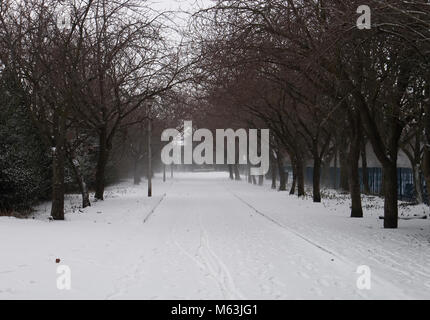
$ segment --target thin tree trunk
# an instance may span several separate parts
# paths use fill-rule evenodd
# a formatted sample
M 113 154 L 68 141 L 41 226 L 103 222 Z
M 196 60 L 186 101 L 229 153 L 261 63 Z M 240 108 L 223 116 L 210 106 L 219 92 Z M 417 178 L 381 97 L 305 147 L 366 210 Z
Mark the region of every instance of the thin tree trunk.
M 251 174 L 251 167 L 248 163 L 247 169 L 248 183 L 252 184 L 253 182 Z
M 234 173 L 234 177 L 236 181 L 240 181 L 241 179 L 241 178 L 239 170 L 238 164 L 234 164 L 236 165 L 233 165 Z
M 370 192 L 369 177 L 367 162 L 367 159 L 366 142 L 364 138 L 361 144 L 361 150 L 362 174 L 362 178 L 364 194 L 368 195 L 372 192 Z
M 277 168 L 275 158 L 275 152 L 273 149 L 270 153 L 270 161 L 271 165 L 270 165 L 271 183 L 271 188 L 276 190 L 277 186 Z
M 287 189 L 287 184 L 285 171 L 284 164 L 284 160 L 283 156 L 281 152 L 278 152 L 277 155 L 277 168 L 278 170 L 280 183 L 279 187 L 279 191 L 286 191 Z
M 314 155 L 313 185 L 313 202 L 316 203 L 320 203 L 321 201 L 320 181 L 321 175 L 321 160 L 317 154 Z
M 85 208 L 91 206 L 88 189 L 83 176 L 80 168 L 80 164 L 78 160 L 71 157 L 69 157 L 69 161 L 74 173 L 82 198 L 82 207 Z
M 333 187 L 336 191 L 338 188 L 337 180 L 338 162 L 338 151 L 336 147 L 334 159 L 334 164 L 333 181 Z
M 352 120 L 356 123 L 351 126 L 354 126 L 354 132 L 352 137 L 348 160 L 349 164 L 349 187 L 351 199 L 351 218 L 363 218 L 363 213 L 361 199 L 360 181 L 359 174 L 359 164 L 361 144 L 361 125 L 358 120 Z
M 349 174 L 348 163 L 347 158 L 344 152 L 341 152 L 340 155 L 340 167 L 341 165 L 340 172 L 340 186 L 342 191 L 349 191 L 349 183 L 348 178 Z
M 229 173 L 229 178 L 232 180 L 234 180 L 234 174 L 233 165 L 229 164 L 231 165 L 228 165 Z
M 296 188 L 297 184 L 297 168 L 295 164 L 295 161 L 292 166 L 293 172 L 293 178 L 292 185 L 290 191 L 290 195 L 294 195 L 295 193 Z
M 99 148 L 97 165 L 96 172 L 96 187 L 95 198 L 99 200 L 104 200 L 105 178 L 105 172 L 109 153 L 108 149 L 107 140 L 107 135 L 106 128 L 103 128 L 99 133 Z
M 429 147 L 425 147 L 422 162 L 422 169 L 424 178 L 426 182 L 427 195 L 430 199 L 430 149 Z
M 258 181 L 258 185 L 261 186 L 263 186 L 264 182 L 264 176 L 262 175 L 257 176 L 259 177 Z
M 305 196 L 305 191 L 304 172 L 304 166 L 303 159 L 299 158 L 301 159 L 297 159 L 297 171 L 296 173 L 297 177 L 297 181 L 298 197 L 302 197 Z
M 152 161 L 152 120 L 148 118 L 148 139 L 147 143 L 148 161 L 148 170 L 147 168 L 148 174 L 148 197 L 152 197 L 152 180 L 153 176 Z

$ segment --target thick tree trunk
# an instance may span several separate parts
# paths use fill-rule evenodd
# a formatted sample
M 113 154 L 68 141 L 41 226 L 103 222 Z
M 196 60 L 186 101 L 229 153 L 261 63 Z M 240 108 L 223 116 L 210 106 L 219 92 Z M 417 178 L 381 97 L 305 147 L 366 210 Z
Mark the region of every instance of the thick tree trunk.
M 320 203 L 321 201 L 320 181 L 321 177 L 321 160 L 318 155 L 314 155 L 314 161 L 313 180 L 313 202 L 316 203 Z
M 88 189 L 87 184 L 86 186 L 85 180 L 82 174 L 79 161 L 76 159 L 69 158 L 70 164 L 73 170 L 82 198 L 82 207 L 85 208 L 91 206 Z
M 384 204 L 384 228 L 389 229 L 393 229 L 398 227 L 398 191 L 397 170 L 396 161 L 390 165 L 384 166 L 384 195 L 385 199 Z
M 64 198 L 65 188 L 64 184 L 65 170 L 65 158 L 66 124 L 66 120 L 64 116 L 54 115 L 54 134 L 55 146 L 53 149 L 53 162 L 52 167 L 53 171 L 52 184 L 52 198 L 51 217 L 55 220 L 64 220 Z
M 109 154 L 108 148 L 107 137 L 107 133 L 104 127 L 99 133 L 99 148 L 97 165 L 96 170 L 96 187 L 95 198 L 99 200 L 104 200 L 105 178 L 105 172 Z

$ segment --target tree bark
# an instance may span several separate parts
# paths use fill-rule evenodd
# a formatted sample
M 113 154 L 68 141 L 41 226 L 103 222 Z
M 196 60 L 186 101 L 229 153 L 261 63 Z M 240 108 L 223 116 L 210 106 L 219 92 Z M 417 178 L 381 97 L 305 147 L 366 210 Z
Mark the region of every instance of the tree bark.
M 278 152 L 277 155 L 277 167 L 279 175 L 280 184 L 279 187 L 279 191 L 286 191 L 287 189 L 287 184 L 285 171 L 284 164 L 284 159 L 282 154 L 280 153 L 282 152 Z
M 251 174 L 251 167 L 248 163 L 247 170 L 248 183 L 250 184 L 254 183 L 253 182 Z
M 296 188 L 297 184 L 297 167 L 294 162 L 293 166 L 292 164 L 293 174 L 293 178 L 292 185 L 290 191 L 290 195 L 294 195 L 295 193 Z
M 297 182 L 298 197 L 302 197 L 305 196 L 305 190 L 304 171 L 304 163 L 303 159 L 300 158 L 296 160 L 297 162 L 296 166 L 297 170 L 296 174 Z
M 360 181 L 359 174 L 359 164 L 361 144 L 361 125 L 358 119 L 354 119 L 355 124 L 351 124 L 354 126 L 348 160 L 349 160 L 349 187 L 351 199 L 351 218 L 363 218 L 363 213 L 361 199 Z
M 241 180 L 240 171 L 239 173 L 239 168 L 238 164 L 234 164 L 236 165 L 233 165 L 234 173 L 234 177 L 236 181 L 240 181 Z
M 313 202 L 316 203 L 320 203 L 321 201 L 320 181 L 321 177 L 321 160 L 318 155 L 314 155 L 314 161 L 313 180 Z
M 65 168 L 65 156 L 66 126 L 66 120 L 64 115 L 54 114 L 54 125 L 53 129 L 54 135 L 54 142 L 55 146 L 53 149 L 53 163 L 52 167 L 53 171 L 52 184 L 52 198 L 51 217 L 55 220 L 64 220 L 64 198 L 65 188 L 64 184 Z
M 88 188 L 85 182 L 85 180 L 82 174 L 79 161 L 76 159 L 71 158 L 73 157 L 69 157 L 69 161 L 74 173 L 82 198 L 82 207 L 85 208 L 91 206 L 91 201 L 90 203 Z
M 229 173 L 229 178 L 232 180 L 234 180 L 234 174 L 233 165 L 228 165 Z
M 424 178 L 426 182 L 427 195 L 430 199 L 430 149 L 429 147 L 425 147 L 424 149 L 424 153 L 422 161 L 422 169 Z
M 364 194 L 368 195 L 372 192 L 370 192 L 369 177 L 367 162 L 366 139 L 363 139 L 361 145 L 361 149 L 362 175 L 363 188 Z
M 259 186 L 263 186 L 264 182 L 264 176 L 262 175 L 257 176 L 259 177 L 258 180 L 258 184 Z
M 384 228 L 389 229 L 394 229 L 398 227 L 398 190 L 397 169 L 396 162 L 383 166 L 384 175 L 384 194 L 385 198 L 384 205 Z
M 105 178 L 105 172 L 109 154 L 108 148 L 107 133 L 106 128 L 102 128 L 99 133 L 99 148 L 97 165 L 96 170 L 96 187 L 95 198 L 99 200 L 104 200 Z

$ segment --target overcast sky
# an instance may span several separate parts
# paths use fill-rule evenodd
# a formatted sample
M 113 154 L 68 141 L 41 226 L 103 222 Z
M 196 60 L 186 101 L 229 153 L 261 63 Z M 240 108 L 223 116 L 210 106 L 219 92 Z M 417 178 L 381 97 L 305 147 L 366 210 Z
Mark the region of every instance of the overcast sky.
M 152 0 L 151 2 L 153 3 L 155 7 L 164 10 L 170 10 L 174 11 L 179 10 L 193 11 L 193 9 L 196 10 L 200 7 L 204 6 L 208 6 L 212 3 L 211 2 L 210 0 Z

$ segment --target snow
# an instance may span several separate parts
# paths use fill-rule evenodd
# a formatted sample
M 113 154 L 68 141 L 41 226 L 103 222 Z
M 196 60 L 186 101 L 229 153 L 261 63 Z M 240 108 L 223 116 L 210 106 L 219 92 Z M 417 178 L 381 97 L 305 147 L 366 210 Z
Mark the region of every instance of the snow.
M 33 219 L 0 218 L 0 299 L 269 299 L 430 299 L 430 220 L 401 220 L 399 230 L 384 230 L 379 216 L 382 212 L 382 200 L 375 197 L 364 197 L 366 216 L 362 219 L 350 219 L 348 197 L 329 191 L 324 191 L 325 197 L 322 204 L 313 204 L 310 199 L 300 199 L 287 193 L 274 191 L 268 186 L 260 187 L 228 180 L 225 173 L 176 174 L 175 178 L 164 183 L 159 178 L 154 181 L 154 198 L 146 198 L 145 185 L 135 186 L 129 181 L 108 188 L 106 200 L 93 203 L 92 207 L 79 209 L 80 198 L 76 195 L 68 196 L 66 203 L 68 213 L 64 222 L 49 222 L 49 203 L 41 205 Z M 372 273 L 372 290 L 359 290 L 356 285 L 358 275 L 357 268 L 362 265 L 369 266 Z M 57 290 L 58 265 L 68 265 L 71 270 L 71 290 Z M 402 207 L 402 213 L 410 215 L 421 215 L 429 209 L 423 206 Z

